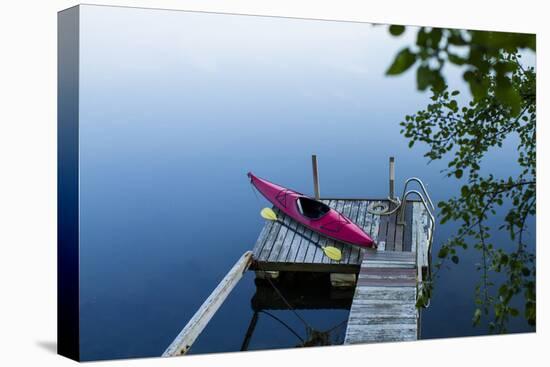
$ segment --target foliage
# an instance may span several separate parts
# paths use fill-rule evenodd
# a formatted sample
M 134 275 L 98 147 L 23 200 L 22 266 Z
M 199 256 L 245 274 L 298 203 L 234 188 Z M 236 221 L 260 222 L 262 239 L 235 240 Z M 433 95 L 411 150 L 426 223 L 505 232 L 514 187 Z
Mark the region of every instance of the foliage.
M 535 51 L 536 47 L 536 36 L 531 34 L 480 31 L 421 27 L 417 34 L 415 46 L 403 48 L 396 56 L 392 64 L 387 71 L 387 75 L 397 75 L 403 73 L 417 63 L 417 86 L 419 90 L 426 90 L 431 87 L 440 93 L 446 86 L 443 71 L 446 62 L 464 67 L 463 78 L 468 84 L 475 101 L 488 97 L 491 82 L 493 96 L 500 104 L 511 107 L 511 115 L 516 115 L 520 112 L 521 96 L 517 89 L 513 87 L 509 74 L 515 71 L 516 63 L 499 58 L 502 53 L 514 53 L 518 50 L 527 49 Z M 393 25 L 389 27 L 390 33 L 397 37 L 405 32 L 404 26 Z
M 440 261 L 436 266 L 435 274 L 449 258 L 454 264 L 459 262 L 458 249 L 468 249 L 470 245 L 481 253 L 481 281 L 476 288 L 476 302 L 478 306 L 472 320 L 477 326 L 482 316 L 492 317 L 489 327 L 494 331 L 505 332 L 509 318 L 522 314 L 530 325 L 536 325 L 535 255 L 526 248 L 525 236 L 527 218 L 536 214 L 536 71 L 532 68 L 523 68 L 517 47 L 534 49 L 534 37 L 493 32 L 465 31 L 421 28 L 418 34 L 416 51 L 407 48 L 398 53 L 388 71 L 392 75 L 401 73 L 419 61 L 417 72 L 418 89 L 432 88 L 431 103 L 424 109 L 406 117 L 401 124 L 411 147 L 417 142 L 426 143 L 430 149 L 424 155 L 431 160 L 449 159 L 445 175 L 466 181 L 458 196 L 438 204 L 441 224 L 450 220 L 462 223 L 457 233 L 442 246 L 438 254 Z M 517 162 L 522 170 L 516 175 L 505 178 L 496 178 L 483 167 L 483 158 L 489 150 L 501 148 L 506 140 L 517 142 Z M 465 66 L 464 78 L 469 84 L 473 99 L 466 105 L 461 107 L 458 99 L 459 91 L 450 91 L 441 72 L 446 61 Z M 490 216 L 496 217 L 498 209 L 506 211 L 502 226 L 496 229 L 488 227 L 486 223 Z M 509 243 L 493 244 L 491 235 L 494 230 L 505 230 L 509 235 Z M 522 312 L 513 307 L 511 301 L 520 293 L 524 294 L 525 304 Z M 463 46 L 469 51 L 464 58 L 450 51 L 450 45 Z M 491 281 L 491 273 L 504 274 L 504 281 L 497 285 Z M 394 35 L 402 34 L 405 28 L 392 26 L 389 31 Z M 433 290 L 433 283 L 425 285 L 424 297 L 429 297 Z M 433 58 L 437 60 L 435 67 L 430 66 Z

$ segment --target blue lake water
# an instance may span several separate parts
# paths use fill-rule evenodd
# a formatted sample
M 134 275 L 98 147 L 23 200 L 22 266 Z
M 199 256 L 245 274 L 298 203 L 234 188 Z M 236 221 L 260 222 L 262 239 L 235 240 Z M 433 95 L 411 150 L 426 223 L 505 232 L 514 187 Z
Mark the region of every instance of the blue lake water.
M 462 182 L 443 176 L 444 162 L 427 163 L 422 145 L 409 149 L 398 125 L 405 115 L 423 108 L 429 101 L 429 94 L 416 91 L 414 72 L 393 78 L 383 76 L 397 51 L 414 41 L 415 28 L 410 27 L 403 38 L 390 37 L 386 27 L 366 24 L 90 6 L 81 7 L 80 74 L 80 175 L 81 353 L 83 360 L 159 356 L 238 258 L 252 248 L 264 222 L 258 213 L 262 206 L 252 192 L 245 173 L 249 171 L 301 192 L 312 193 L 310 154 L 318 154 L 322 195 L 341 197 L 387 197 L 387 157 L 396 156 L 397 189 L 411 175 L 423 178 L 435 202 L 457 194 Z M 430 308 L 422 313 L 422 338 L 434 338 L 487 334 L 487 326 L 472 327 L 474 287 L 480 276 L 475 267 L 481 254 L 468 252 L 461 255 L 461 263 L 441 272 Z M 251 272 L 241 281 L 193 347 L 192 353 L 238 351 L 253 313 L 250 303 L 256 288 Z M 298 339 L 273 318 L 261 314 L 249 349 L 282 348 L 296 346 Z M 505 176 L 514 173 L 515 146 L 510 140 L 503 148 L 488 155 L 486 164 L 494 174 Z M 321 330 L 346 320 L 347 310 L 300 310 L 307 322 Z M 437 225 L 433 253 L 456 229 L 456 224 Z M 302 334 L 305 329 L 291 312 L 282 310 L 272 312 Z M 453 88 L 466 90 L 459 71 L 450 69 L 448 81 Z M 532 331 L 522 319 L 511 323 L 511 332 Z M 508 236 L 496 234 L 495 241 L 504 243 Z M 534 246 L 534 220 L 531 229 Z

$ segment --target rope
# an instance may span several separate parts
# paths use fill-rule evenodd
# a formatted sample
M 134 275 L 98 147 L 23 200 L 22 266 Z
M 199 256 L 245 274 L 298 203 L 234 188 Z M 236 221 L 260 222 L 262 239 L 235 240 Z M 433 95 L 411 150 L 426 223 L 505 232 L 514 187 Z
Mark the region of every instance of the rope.
M 394 213 L 400 208 L 402 204 L 399 198 L 393 199 L 389 197 L 388 198 L 388 199 L 391 203 L 395 205 L 394 209 L 390 210 L 390 206 L 389 204 L 387 208 L 384 208 L 386 205 L 382 203 L 378 203 L 374 202 L 370 204 L 369 205 L 367 209 L 368 212 L 374 215 L 385 216 L 390 215 Z M 378 210 L 374 209 L 378 206 L 381 206 L 385 209 L 381 210 Z
M 303 343 L 305 343 L 305 340 L 294 330 L 287 324 L 279 318 L 276 316 L 267 311 L 263 310 L 261 310 L 257 312 L 259 312 L 263 313 L 271 317 L 280 323 L 284 326 L 293 334 Z
M 281 292 L 272 281 L 269 276 L 266 276 L 265 278 L 273 289 L 285 304 L 290 311 L 293 312 L 296 317 L 303 323 L 305 327 L 309 329 L 313 329 L 298 313 L 291 305 Z M 259 263 L 256 263 L 259 269 L 265 273 L 266 272 Z
M 257 192 L 256 192 L 255 188 L 251 182 L 250 184 L 251 190 L 252 190 L 256 198 L 256 199 L 258 202 L 259 203 L 261 202 L 259 197 L 258 196 Z
M 344 320 L 338 324 L 324 331 L 325 333 L 329 333 L 329 334 L 340 327 L 346 324 L 348 320 L 346 319 Z

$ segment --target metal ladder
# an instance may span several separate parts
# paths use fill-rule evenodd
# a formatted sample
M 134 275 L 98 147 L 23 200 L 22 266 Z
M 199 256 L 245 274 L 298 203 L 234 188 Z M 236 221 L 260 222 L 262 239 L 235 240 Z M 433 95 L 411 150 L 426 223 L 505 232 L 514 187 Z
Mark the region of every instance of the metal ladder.
M 405 211 L 407 198 L 411 195 L 416 195 L 424 206 L 428 215 L 430 223 L 430 227 L 428 239 L 427 250 L 428 265 L 427 270 L 428 274 L 424 281 L 422 270 L 418 265 L 418 250 L 415 258 L 417 271 L 417 294 L 420 295 L 423 288 L 423 283 L 431 280 L 431 255 L 433 240 L 433 236 L 435 229 L 435 207 L 422 180 L 417 177 L 408 178 L 405 182 L 402 193 L 401 198 L 394 196 L 394 180 L 395 176 L 394 165 L 395 159 L 390 156 L 390 167 L 389 194 L 388 199 L 395 207 L 392 209 L 390 205 L 374 204 L 367 209 L 370 213 L 377 215 L 391 215 L 397 211 L 397 225 L 406 225 L 405 220 Z M 414 189 L 408 189 L 409 185 L 414 182 L 419 185 L 420 190 Z M 428 303 L 423 305 L 424 308 L 429 307 L 429 300 Z

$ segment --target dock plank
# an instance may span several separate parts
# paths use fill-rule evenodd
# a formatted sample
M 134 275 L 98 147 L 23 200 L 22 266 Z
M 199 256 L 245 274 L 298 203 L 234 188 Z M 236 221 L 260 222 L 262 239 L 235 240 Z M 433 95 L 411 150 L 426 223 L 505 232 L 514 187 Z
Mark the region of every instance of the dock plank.
M 375 242 L 379 243 L 378 239 L 380 220 L 380 215 L 376 215 L 370 214 L 371 218 L 371 228 L 369 233 Z M 381 201 L 376 201 L 376 203 L 381 203 Z
M 411 202 L 407 202 L 405 208 L 405 226 L 403 238 L 403 251 L 411 251 L 412 245 L 412 221 L 413 207 L 413 203 Z
M 365 259 L 362 263 L 348 320 L 344 344 L 350 344 L 413 340 L 418 339 L 418 312 L 416 306 L 416 279 L 415 254 L 410 252 L 365 250 Z
M 394 250 L 397 251 L 403 251 L 403 245 L 404 229 L 405 225 L 404 224 L 400 224 L 396 222 L 395 231 L 395 239 Z
M 376 238 L 372 234 L 372 223 L 373 215 L 368 212 L 367 208 L 369 204 L 368 202 L 362 202 L 359 204 L 358 217 L 355 223 L 358 225 L 368 234 L 372 237 L 376 244 Z M 351 250 L 350 257 L 354 262 L 361 263 L 363 256 L 363 249 L 356 246 L 353 246 Z
M 396 223 L 397 217 L 396 213 L 394 213 L 389 216 L 388 217 L 387 227 L 386 244 L 386 251 L 394 251 L 395 249 L 395 243 Z
M 351 213 L 353 206 L 355 202 L 351 201 L 345 201 L 344 204 L 343 211 L 342 209 L 342 214 L 353 222 L 355 222 L 356 218 L 352 218 Z M 350 259 L 351 251 L 352 246 L 348 244 L 343 244 L 341 245 L 342 251 L 342 261 L 348 263 L 351 261 L 349 260 L 354 261 L 353 259 Z
M 325 256 L 323 251 L 320 247 L 330 246 L 328 245 L 338 247 L 337 243 L 331 239 L 325 236 L 319 235 L 318 238 L 318 242 L 319 246 L 316 248 L 314 256 L 312 260 L 315 263 L 330 263 L 329 259 Z M 324 202 L 332 208 L 335 208 L 337 201 L 335 200 L 329 200 L 328 202 Z
M 272 223 L 270 231 L 262 248 L 258 258 L 262 259 L 266 259 L 270 256 L 271 251 L 279 232 L 282 226 L 278 221 L 275 221 L 270 223 Z M 275 213 L 280 217 L 280 211 L 276 208 L 274 208 Z
M 327 245 L 329 244 L 339 249 L 342 253 L 342 261 L 346 261 L 344 253 L 344 248 L 346 245 L 340 242 L 332 240 L 326 239 L 328 240 L 324 243 Z M 344 204 L 344 201 L 338 200 L 331 200 L 330 203 L 330 207 L 336 210 L 341 212 Z M 323 255 L 322 262 L 327 264 L 332 263 L 339 263 L 337 262 L 332 260 L 326 256 L 324 256 Z
M 297 223 L 296 225 L 295 232 L 295 233 L 291 243 L 287 254 L 286 259 L 282 260 L 285 262 L 289 262 L 293 263 L 296 262 L 302 239 L 306 228 L 302 225 Z
M 386 242 L 387 236 L 387 231 L 389 216 L 381 215 L 382 216 L 377 216 L 379 217 L 378 238 L 378 242 L 379 244 L 383 244 L 383 249 L 384 251 L 388 249 L 387 246 L 387 240 Z
M 259 258 L 268 236 L 272 228 L 273 224 L 273 222 L 269 221 L 264 226 L 258 238 L 254 247 L 253 248 L 253 255 L 255 258 Z
M 418 254 L 418 263 L 419 267 L 426 267 L 429 265 L 428 256 L 428 243 L 430 235 L 430 220 L 426 209 L 421 202 L 415 202 L 413 209 L 413 221 L 417 220 L 413 227 L 413 232 L 416 232 L 416 240 L 415 247 Z
M 284 238 L 276 257 L 270 255 L 270 260 L 271 258 L 276 262 L 285 261 L 291 248 L 292 243 L 294 238 L 297 234 L 297 230 L 298 222 L 295 221 L 288 217 L 287 218 L 289 223 L 285 222 L 288 226 L 286 235 Z
M 289 233 L 289 228 L 291 224 L 291 218 L 285 215 L 281 214 L 278 220 L 281 227 L 273 245 L 270 252 L 269 256 L 267 257 L 268 261 L 276 262 L 279 256 L 288 233 Z
M 268 270 L 337 272 L 348 273 L 358 273 L 365 256 L 367 250 L 370 258 L 374 252 L 336 241 L 311 230 L 295 221 L 274 208 L 280 219 L 276 222 L 266 221 L 253 248 L 253 256 L 259 267 Z M 370 214 L 367 209 L 372 202 L 386 202 L 388 200 L 322 199 L 331 207 L 341 212 L 371 235 L 379 246 L 377 253 L 388 249 L 383 246 L 388 234 L 389 217 Z M 411 202 L 410 216 L 411 226 L 405 226 L 403 251 L 406 249 L 406 235 L 410 240 L 411 251 L 421 239 L 422 233 L 412 234 L 415 224 L 422 225 L 420 206 L 413 214 L 415 207 Z M 316 242 L 322 246 L 331 245 L 340 249 L 344 258 L 339 262 L 330 259 L 324 255 L 323 251 L 316 246 Z M 383 262 L 378 261 L 379 266 L 394 266 Z

